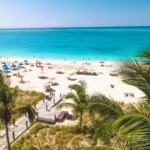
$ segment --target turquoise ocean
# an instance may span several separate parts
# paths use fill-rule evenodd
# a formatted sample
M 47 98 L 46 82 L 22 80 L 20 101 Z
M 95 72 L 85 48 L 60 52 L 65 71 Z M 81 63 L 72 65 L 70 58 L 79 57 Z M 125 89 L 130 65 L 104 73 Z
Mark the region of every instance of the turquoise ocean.
M 72 60 L 88 60 L 97 61 L 104 60 L 113 61 L 125 57 L 135 56 L 138 51 L 150 45 L 150 27 L 109 27 L 107 28 L 53 28 L 31 29 L 0 29 L 0 56 L 5 56 L 13 58 L 34 59 L 38 59 L 44 56 L 44 59 L 61 60 L 67 59 Z

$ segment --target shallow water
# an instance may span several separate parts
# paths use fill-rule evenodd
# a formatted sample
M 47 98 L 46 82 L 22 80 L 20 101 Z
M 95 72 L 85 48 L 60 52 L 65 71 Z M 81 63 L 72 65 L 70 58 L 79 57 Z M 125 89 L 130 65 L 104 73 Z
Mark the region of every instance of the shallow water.
M 42 29 L 0 29 L 0 56 L 16 57 L 25 59 L 30 58 L 39 58 L 44 57 L 44 59 L 62 60 L 64 59 L 75 60 L 91 60 L 95 61 L 100 60 L 115 60 L 124 57 L 132 56 L 136 55 L 137 51 L 147 46 L 149 46 L 150 42 L 150 27 L 118 27 L 114 28 L 64 28 Z

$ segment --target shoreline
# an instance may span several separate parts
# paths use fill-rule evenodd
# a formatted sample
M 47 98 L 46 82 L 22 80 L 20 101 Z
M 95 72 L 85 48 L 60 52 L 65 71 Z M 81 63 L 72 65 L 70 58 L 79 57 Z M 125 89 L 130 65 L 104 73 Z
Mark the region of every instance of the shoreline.
M 90 60 L 76 60 L 78 59 L 74 60 L 76 59 L 73 60 L 69 60 L 55 59 L 56 60 L 52 59 L 44 59 L 38 58 L 40 59 L 32 58 L 33 59 L 29 58 L 24 59 L 22 58 L 17 57 L 13 58 L 9 57 L 8 58 L 7 60 L 7 55 L 6 57 L 2 57 L 0 58 L 0 62 L 4 62 L 2 61 L 9 63 L 15 63 L 15 61 L 17 61 L 23 63 L 24 63 L 24 60 L 26 60 L 30 63 L 36 63 L 36 61 L 39 61 L 43 63 L 48 63 L 61 64 L 65 64 L 63 65 L 68 64 L 72 65 L 71 64 L 83 65 L 83 63 L 92 63 L 90 64 L 98 66 L 102 65 L 98 62 L 103 61 L 104 61 L 104 65 L 106 63 L 112 65 L 116 65 L 114 64 L 118 61 L 108 61 L 103 59 L 99 61 L 95 60 L 96 61 Z M 89 64 L 88 66 L 90 66 Z
M 76 63 L 71 63 L 71 61 L 64 61 L 56 60 L 58 61 L 50 60 L 41 60 L 43 68 L 43 72 L 42 75 L 47 77 L 45 78 L 47 79 L 40 79 L 39 76 L 40 76 L 42 71 L 41 67 L 36 67 L 35 62 L 37 61 L 34 59 L 27 59 L 29 62 L 34 64 L 34 67 L 33 67 L 29 65 L 25 65 L 26 71 L 23 68 L 16 71 L 11 71 L 10 76 L 11 81 L 11 85 L 12 87 L 18 85 L 20 89 L 25 90 L 43 92 L 46 96 L 50 93 L 45 91 L 44 85 L 49 82 L 49 78 L 54 78 L 53 83 L 57 83 L 57 85 L 53 86 L 51 86 L 53 94 L 54 92 L 57 98 L 58 97 L 59 97 L 61 92 L 62 95 L 67 93 L 71 90 L 67 87 L 72 84 L 78 84 L 79 81 L 82 80 L 86 81 L 87 85 L 87 92 L 90 96 L 91 95 L 95 93 L 101 93 L 107 96 L 108 97 L 112 97 L 114 100 L 126 103 L 133 103 L 138 102 L 143 95 L 143 93 L 136 88 L 132 86 L 126 84 L 122 82 L 122 80 L 120 76 L 111 76 L 110 73 L 114 72 L 115 69 L 116 71 L 117 64 L 114 62 L 105 62 L 103 68 L 99 62 L 94 62 L 90 61 L 91 65 L 87 65 L 80 61 L 76 61 Z M 83 75 L 77 74 L 78 69 L 79 70 L 94 71 L 98 75 Z M 5 58 L 0 58 L 0 62 L 4 61 L 5 62 L 11 63 L 15 61 L 16 60 L 23 63 L 24 59 L 18 58 L 14 59 L 14 58 L 9 59 Z M 18 71 L 22 77 L 23 75 L 23 81 L 25 82 L 24 84 L 20 83 L 20 78 L 17 77 L 12 74 L 14 73 L 18 73 Z M 49 67 L 45 63 L 50 63 L 52 64 L 51 68 L 47 68 Z M 130 96 L 130 93 L 134 93 L 134 97 Z M 64 72 L 61 74 L 57 74 L 58 71 Z M 129 96 L 126 96 L 125 93 L 129 93 Z M 74 79 L 72 80 L 68 79 L 68 77 Z

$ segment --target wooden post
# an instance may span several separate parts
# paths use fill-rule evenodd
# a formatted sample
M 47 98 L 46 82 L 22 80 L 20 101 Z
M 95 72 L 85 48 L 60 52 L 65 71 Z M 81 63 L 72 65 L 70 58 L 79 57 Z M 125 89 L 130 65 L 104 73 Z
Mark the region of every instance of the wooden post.
M 53 100 L 54 102 L 54 106 L 55 104 L 55 98 Z
M 48 105 L 46 105 L 46 112 L 48 109 Z
M 54 115 L 54 119 L 56 122 L 56 115 Z
M 39 114 L 37 111 L 37 116 L 38 118 Z
M 35 110 L 36 108 L 36 104 L 34 104 Z
M 26 120 L 26 129 L 28 129 L 28 122 Z
M 45 96 L 43 96 L 43 103 L 45 103 Z
M 50 93 L 50 99 L 51 97 L 51 91 Z
M 15 119 L 13 117 L 13 124 L 15 127 Z
M 14 131 L 12 132 L 13 138 L 15 141 L 15 132 Z
M 60 100 L 61 98 L 61 92 L 60 94 Z

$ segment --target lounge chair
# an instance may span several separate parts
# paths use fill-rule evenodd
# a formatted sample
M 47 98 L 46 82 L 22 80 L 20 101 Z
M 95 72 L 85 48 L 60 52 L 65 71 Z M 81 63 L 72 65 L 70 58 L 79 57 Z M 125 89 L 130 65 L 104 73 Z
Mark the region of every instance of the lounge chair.
M 110 87 L 113 88 L 114 88 L 114 85 L 111 84 Z
M 125 97 L 128 97 L 128 93 L 124 93 Z
M 130 96 L 134 97 L 134 93 L 130 93 Z
M 62 121 L 69 116 L 68 111 L 63 111 L 56 117 L 56 121 Z

